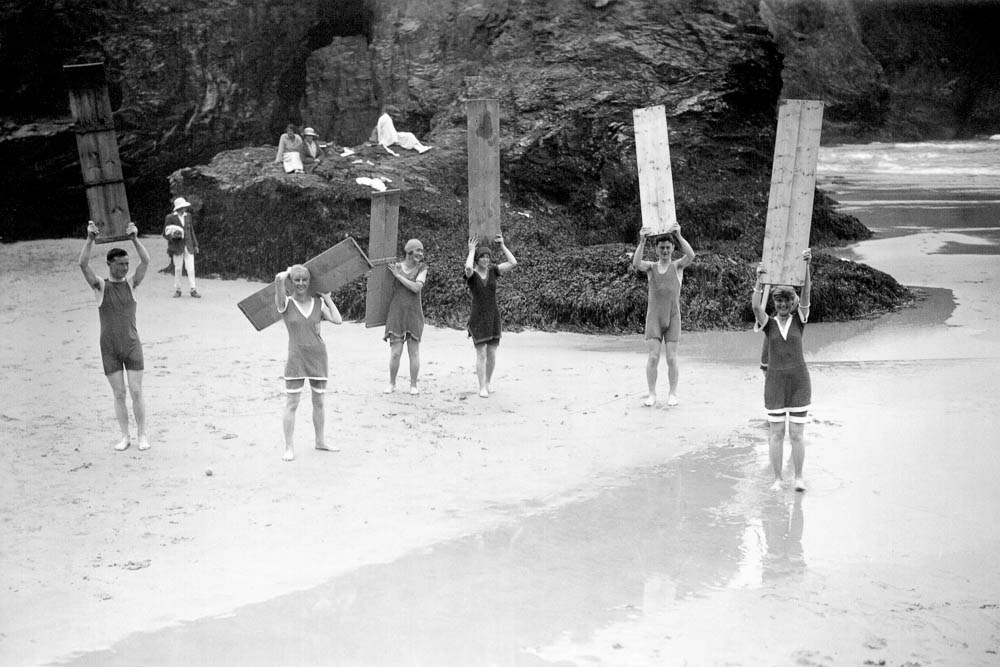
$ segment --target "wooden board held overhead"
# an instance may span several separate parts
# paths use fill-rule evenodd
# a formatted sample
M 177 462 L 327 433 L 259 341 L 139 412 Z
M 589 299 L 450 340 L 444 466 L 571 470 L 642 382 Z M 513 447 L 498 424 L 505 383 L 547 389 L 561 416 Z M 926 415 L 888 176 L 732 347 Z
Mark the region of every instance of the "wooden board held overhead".
M 369 328 L 385 325 L 394 288 L 395 278 L 385 265 L 396 260 L 398 237 L 398 215 L 400 196 L 400 190 L 372 193 L 369 244 L 369 258 L 375 268 L 368 276 L 367 283 L 365 325 Z
M 78 152 L 90 217 L 102 231 L 96 242 L 102 243 L 127 239 L 125 231 L 131 221 L 103 62 L 64 66 L 63 70 L 69 93 L 70 106 L 74 118 Z
M 477 237 L 483 242 L 490 241 L 500 232 L 500 171 L 499 148 L 499 105 L 496 99 L 478 99 L 467 101 L 469 220 L 469 235 Z
M 805 276 L 805 264 L 801 259 L 801 252 L 808 248 L 816 177 L 816 170 L 822 125 L 823 105 L 821 101 L 799 100 L 782 100 L 779 107 L 773 166 L 762 256 L 765 283 L 802 286 Z
M 663 105 L 632 110 L 636 146 L 642 225 L 651 229 L 651 235 L 661 234 L 669 231 L 677 224 L 665 109 Z
M 371 268 L 371 263 L 353 238 L 348 238 L 303 264 L 310 272 L 312 293 L 317 293 L 334 291 L 363 275 Z M 259 332 L 282 318 L 275 308 L 275 286 L 273 282 L 236 304 Z

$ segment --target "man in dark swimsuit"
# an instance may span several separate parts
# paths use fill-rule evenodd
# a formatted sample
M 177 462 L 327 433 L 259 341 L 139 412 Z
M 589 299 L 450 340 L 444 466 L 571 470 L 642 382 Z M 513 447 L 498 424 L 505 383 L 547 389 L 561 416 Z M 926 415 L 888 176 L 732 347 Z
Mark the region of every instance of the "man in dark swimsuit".
M 97 226 L 92 220 L 88 226 L 86 242 L 80 254 L 79 264 L 86 280 L 94 292 L 97 301 L 101 328 L 100 343 L 103 367 L 114 394 L 115 412 L 121 431 L 121 439 L 114 449 L 122 451 L 130 446 L 128 411 L 126 403 L 126 373 L 128 390 L 131 395 L 137 425 L 138 447 L 142 451 L 149 448 L 145 425 L 145 407 L 142 391 L 142 377 L 144 366 L 141 342 L 136 329 L 136 303 L 134 292 L 144 278 L 149 264 L 149 254 L 138 239 L 136 226 L 130 223 L 126 231 L 135 246 L 140 262 L 133 275 L 128 278 L 129 260 L 128 254 L 123 248 L 113 248 L 107 252 L 109 279 L 100 279 L 90 267 L 93 242 L 100 232 Z

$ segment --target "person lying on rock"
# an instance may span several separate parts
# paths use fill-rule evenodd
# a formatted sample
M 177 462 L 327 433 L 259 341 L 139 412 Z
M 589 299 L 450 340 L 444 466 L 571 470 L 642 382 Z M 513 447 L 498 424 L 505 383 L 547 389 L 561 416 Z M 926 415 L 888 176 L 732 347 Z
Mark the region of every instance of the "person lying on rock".
M 422 144 L 411 132 L 396 132 L 390 113 L 398 113 L 398 109 L 390 105 L 382 106 L 382 113 L 368 141 L 383 146 L 391 155 L 398 155 L 389 146 L 396 145 L 409 150 L 415 150 L 421 154 L 432 148 Z

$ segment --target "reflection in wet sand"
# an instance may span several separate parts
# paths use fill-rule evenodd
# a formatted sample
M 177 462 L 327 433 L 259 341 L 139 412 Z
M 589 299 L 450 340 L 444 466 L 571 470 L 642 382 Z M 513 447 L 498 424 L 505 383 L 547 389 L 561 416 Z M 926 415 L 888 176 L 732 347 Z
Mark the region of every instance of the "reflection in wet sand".
M 369 566 L 317 588 L 242 608 L 227 617 L 205 619 L 156 632 L 133 635 L 106 651 L 77 656 L 64 664 L 105 666 L 151 664 L 225 665 L 265 664 L 408 665 L 551 665 L 537 654 L 538 649 L 564 641 L 584 645 L 605 627 L 628 626 L 638 618 L 652 619 L 675 609 L 680 602 L 726 588 L 742 563 L 741 542 L 749 510 L 727 512 L 718 502 L 732 503 L 741 480 L 756 476 L 757 456 L 752 445 L 707 450 L 678 458 L 663 467 L 636 474 L 628 486 L 602 489 L 591 497 L 545 512 L 512 518 L 512 522 L 458 541 L 445 543 L 390 563 Z M 799 532 L 787 533 L 788 512 L 782 500 L 764 507 L 761 517 L 768 547 L 764 559 L 765 577 L 777 571 L 776 562 L 791 561 L 792 544 L 801 538 L 801 497 L 791 522 Z M 291 644 L 284 641 L 288 637 L 302 638 Z

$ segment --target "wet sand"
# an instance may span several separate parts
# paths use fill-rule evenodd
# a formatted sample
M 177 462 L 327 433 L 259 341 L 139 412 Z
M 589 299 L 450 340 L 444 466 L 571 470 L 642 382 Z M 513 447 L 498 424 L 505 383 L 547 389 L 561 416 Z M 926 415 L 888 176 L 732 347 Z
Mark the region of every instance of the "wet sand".
M 807 340 L 816 404 L 807 431 L 807 494 L 767 492 L 766 426 L 761 418 L 762 380 L 754 362 L 760 340 L 752 333 L 684 334 L 680 407 L 643 409 L 644 357 L 640 338 L 528 333 L 504 335 L 492 398 L 476 396 L 472 349 L 462 332 L 431 328 L 422 347 L 424 394 L 383 396 L 387 350 L 378 331 L 353 323 L 323 327 L 332 362 L 326 435 L 342 452 L 313 451 L 308 401 L 298 409 L 296 462 L 280 461 L 284 329 L 279 325 L 256 333 L 234 304 L 261 286 L 243 281 L 200 280 L 203 300 L 171 299 L 171 277 L 151 273 L 140 290 L 139 329 L 145 345 L 151 451 L 116 453 L 111 398 L 97 358 L 97 315 L 75 262 L 81 242 L 61 240 L 0 246 L 0 270 L 9 288 L 0 296 L 0 321 L 9 344 L 0 349 L 0 426 L 6 455 L 0 470 L 0 592 L 0 664 L 341 664 L 350 665 L 741 664 L 997 664 L 1000 647 L 1000 575 L 992 565 L 1000 537 L 993 515 L 1000 506 L 996 381 L 1000 368 L 995 255 L 941 253 L 947 242 L 978 243 L 981 237 L 951 230 L 866 242 L 855 254 L 929 294 L 920 307 L 862 323 L 810 326 Z M 148 239 L 155 268 L 166 258 L 162 240 Z

